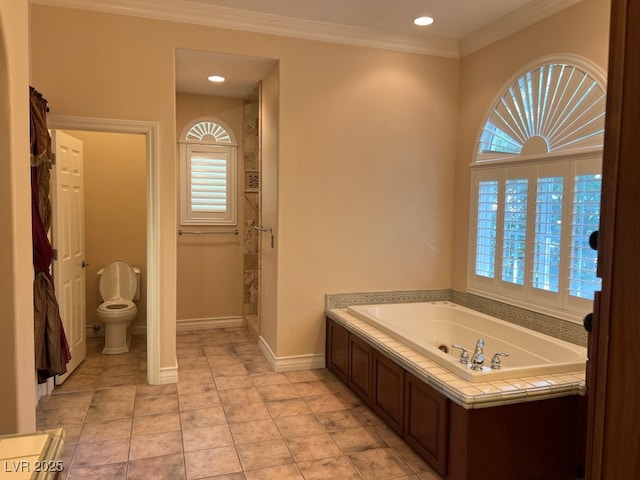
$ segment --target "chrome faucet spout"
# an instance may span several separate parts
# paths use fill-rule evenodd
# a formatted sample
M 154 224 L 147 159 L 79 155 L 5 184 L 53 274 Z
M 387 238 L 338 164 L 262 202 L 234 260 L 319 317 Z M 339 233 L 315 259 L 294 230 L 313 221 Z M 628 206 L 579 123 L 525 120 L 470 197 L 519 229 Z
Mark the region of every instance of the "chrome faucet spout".
M 474 351 L 471 361 L 471 370 L 482 370 L 484 363 L 484 356 L 483 352 L 484 346 L 484 341 L 481 337 L 477 342 Z

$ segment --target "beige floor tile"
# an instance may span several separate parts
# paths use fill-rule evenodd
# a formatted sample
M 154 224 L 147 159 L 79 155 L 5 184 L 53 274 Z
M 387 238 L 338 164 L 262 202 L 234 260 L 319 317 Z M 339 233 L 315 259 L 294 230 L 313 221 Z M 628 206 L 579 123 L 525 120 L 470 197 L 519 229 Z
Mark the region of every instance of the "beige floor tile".
M 130 438 L 115 439 L 96 442 L 84 443 L 79 443 L 76 449 L 71 468 L 84 468 L 92 466 L 125 462 L 128 460 L 130 442 Z
M 372 449 L 347 455 L 356 469 L 365 480 L 372 480 L 383 479 L 405 475 L 409 475 L 413 473 L 411 470 L 391 448 Z
M 329 434 L 342 450 L 343 452 L 347 453 L 358 452 L 383 447 L 387 447 L 386 443 L 377 435 L 373 429 L 366 427 L 360 427 L 362 428 L 349 429 L 342 431 Z
M 125 374 L 127 375 L 107 376 L 100 376 L 100 379 L 98 383 L 98 388 L 102 388 L 122 386 L 133 385 L 138 385 L 140 377 L 139 374 Z
M 264 374 L 273 372 L 273 368 L 271 366 L 264 358 L 252 359 L 251 360 L 243 358 L 244 364 L 248 373 L 251 375 Z
M 299 436 L 310 435 L 321 433 L 326 433 L 324 426 L 320 423 L 315 415 L 310 414 L 306 415 L 298 415 L 275 418 L 274 421 L 281 433 L 283 437 L 288 438 Z
M 349 404 L 337 394 L 324 394 L 326 395 L 321 395 L 306 397 L 305 398 L 309 406 L 313 412 L 318 414 L 331 411 L 342 410 L 350 408 Z
M 222 405 L 228 406 L 229 405 L 233 405 L 257 402 L 261 402 L 262 398 L 255 387 L 248 387 L 244 388 L 234 388 L 227 390 L 223 390 L 219 391 L 219 394 Z
M 133 436 L 131 440 L 129 459 L 134 460 L 143 458 L 156 457 L 173 454 L 182 453 L 183 449 L 182 440 L 182 436 L 180 431 L 165 432 L 147 435 Z
M 249 422 L 229 424 L 235 443 L 240 444 L 275 439 L 280 439 L 281 437 L 280 433 L 272 419 Z
M 207 368 L 209 365 L 207 361 L 207 356 L 200 356 L 198 357 L 188 357 L 180 359 L 178 363 L 179 371 L 182 372 L 182 369 L 189 368 Z
M 290 382 L 294 383 L 303 382 L 311 382 L 326 379 L 322 372 L 319 368 L 318 370 L 301 370 L 289 372 L 285 373 Z
M 170 431 L 181 430 L 180 414 L 177 411 L 172 413 L 163 413 L 150 415 L 138 416 L 133 418 L 132 436 L 145 435 Z
M 228 425 L 216 425 L 206 427 L 190 429 L 183 429 L 183 443 L 185 452 L 200 450 L 233 445 L 233 439 Z
M 184 453 L 187 477 L 188 480 L 208 478 L 231 473 L 241 472 L 242 468 L 236 450 L 233 446 L 188 452 Z
M 83 443 L 88 442 L 94 442 L 120 438 L 126 438 L 131 436 L 132 426 L 132 417 L 89 423 L 85 423 L 83 427 L 78 441 Z M 67 438 L 65 438 L 65 443 L 67 442 Z
M 342 455 L 341 450 L 332 439 L 329 434 L 317 434 L 319 435 L 298 436 L 287 439 L 286 442 L 293 455 L 296 462 L 308 461 L 334 457 Z
M 240 388 L 246 388 L 253 387 L 253 384 L 249 375 L 242 375 L 240 376 L 224 376 L 216 377 L 215 381 L 217 388 L 220 393 L 225 390 L 235 389 Z
M 235 423 L 253 421 L 258 420 L 269 419 L 270 415 L 264 403 L 258 402 L 225 406 L 224 409 L 229 423 Z
M 131 385 L 129 386 L 125 386 L 101 389 L 97 389 L 93 395 L 91 403 L 95 404 L 100 403 L 123 402 L 123 401 L 130 402 L 134 402 L 136 395 L 136 385 Z
M 170 455 L 129 461 L 127 480 L 184 480 L 186 477 L 184 458 L 182 454 Z M 114 480 L 122 477 L 113 477 Z
M 86 417 L 89 407 L 88 405 L 83 407 L 67 408 L 61 408 L 46 410 L 43 409 L 36 412 L 37 427 L 40 428 L 57 426 L 63 424 L 82 424 Z
M 245 472 L 245 476 L 246 480 L 305 480 L 297 466 L 294 464 L 288 464 L 279 466 L 264 468 Z
M 47 410 L 61 408 L 85 407 L 90 405 L 93 394 L 90 390 L 85 392 L 76 392 L 56 395 L 52 395 L 44 397 L 40 400 L 39 407 L 41 409 Z
M 276 373 L 272 372 L 270 373 L 265 373 L 251 376 L 251 380 L 255 386 L 273 385 L 278 384 L 291 383 L 287 377 L 284 373 Z
M 161 413 L 173 413 L 178 412 L 178 400 L 177 395 L 163 395 L 165 396 L 149 397 L 140 397 L 136 399 L 135 405 L 134 416 L 151 415 Z
M 243 363 L 239 362 L 238 363 L 222 365 L 211 365 L 210 369 L 215 378 L 226 376 L 239 376 L 248 375 L 248 372 L 246 368 Z
M 209 391 L 209 392 L 186 394 L 179 395 L 178 399 L 180 411 L 191 410 L 195 409 L 212 407 L 221 405 L 220 395 L 215 391 Z
M 346 456 L 336 457 L 297 463 L 306 480 L 361 480 L 360 476 L 354 468 Z
M 235 364 L 240 362 L 236 355 L 231 354 L 221 355 L 208 355 L 206 358 L 207 362 L 210 367 L 215 366 L 230 365 Z
M 146 384 L 140 385 L 140 384 L 136 386 L 136 398 L 147 397 L 152 396 L 177 395 L 177 384 L 153 385 Z
M 111 464 L 82 468 L 71 468 L 68 474 L 67 480 L 84 480 L 88 479 L 95 480 L 103 480 L 126 479 L 127 465 L 126 461 L 121 463 Z
M 301 397 L 297 391 L 292 384 L 287 384 L 265 385 L 256 387 L 258 391 L 264 400 L 265 401 L 271 401 L 288 399 Z
M 213 383 L 213 378 L 209 367 L 208 365 L 204 367 L 180 368 L 179 371 L 179 382 Z
M 134 401 L 128 401 L 122 402 L 118 401 L 107 403 L 90 404 L 85 422 L 102 422 L 115 419 L 132 417 L 133 413 Z
M 328 432 L 338 432 L 353 428 L 365 427 L 366 423 L 356 411 L 352 409 L 346 410 L 339 410 L 320 413 L 316 416 Z
M 275 401 L 265 402 L 266 406 L 273 418 L 296 415 L 303 415 L 312 413 L 306 402 L 300 398 L 295 398 L 293 399 L 277 400 Z
M 219 425 L 228 423 L 222 407 L 210 407 L 201 409 L 191 410 L 180 412 L 181 424 L 183 429 L 191 429 L 209 426 Z
M 293 463 L 294 461 L 287 446 L 283 440 L 268 440 L 240 445 L 236 447 L 243 467 L 245 471 L 271 467 Z
M 177 394 L 180 395 L 198 393 L 216 392 L 217 391 L 215 383 L 204 383 L 189 381 L 182 381 L 177 384 Z
M 303 382 L 293 383 L 294 387 L 298 392 L 301 396 L 305 397 L 321 395 L 325 394 L 334 393 L 334 389 L 329 383 L 329 382 L 319 380 L 315 381 L 307 382 Z
M 54 395 L 65 393 L 88 391 L 94 391 L 100 379 L 100 376 L 96 375 L 72 375 L 66 379 L 64 383 L 55 388 Z

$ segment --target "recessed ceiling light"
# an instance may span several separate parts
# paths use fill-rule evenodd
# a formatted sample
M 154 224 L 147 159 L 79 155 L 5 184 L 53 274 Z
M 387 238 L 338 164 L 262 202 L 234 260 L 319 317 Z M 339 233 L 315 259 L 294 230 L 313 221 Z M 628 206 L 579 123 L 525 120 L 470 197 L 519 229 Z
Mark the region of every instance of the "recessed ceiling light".
M 221 83 L 225 81 L 225 78 L 222 76 L 216 75 L 212 75 L 208 77 L 208 79 L 209 81 L 217 83 Z
M 430 17 L 426 16 L 422 16 L 415 19 L 414 20 L 414 24 L 420 26 L 426 26 L 432 24 L 434 21 L 434 19 Z

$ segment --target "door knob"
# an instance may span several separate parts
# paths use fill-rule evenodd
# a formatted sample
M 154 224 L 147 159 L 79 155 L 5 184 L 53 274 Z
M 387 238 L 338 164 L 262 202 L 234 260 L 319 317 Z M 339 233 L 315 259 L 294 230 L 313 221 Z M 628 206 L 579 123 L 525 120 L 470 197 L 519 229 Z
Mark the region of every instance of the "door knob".
M 583 321 L 583 325 L 586 331 L 590 333 L 592 331 L 593 323 L 593 313 L 589 313 L 584 317 Z
M 90 264 L 84 260 L 82 262 L 82 268 L 87 268 Z
M 589 237 L 589 243 L 590 247 L 594 250 L 598 250 L 598 243 L 599 231 L 597 230 L 591 233 Z

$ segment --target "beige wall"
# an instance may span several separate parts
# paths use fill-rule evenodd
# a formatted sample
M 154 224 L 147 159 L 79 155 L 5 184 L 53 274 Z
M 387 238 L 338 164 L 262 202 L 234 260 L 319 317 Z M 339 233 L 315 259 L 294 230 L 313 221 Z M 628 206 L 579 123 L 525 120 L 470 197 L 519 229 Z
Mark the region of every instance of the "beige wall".
M 244 250 L 243 235 L 184 235 L 178 238 L 177 253 L 177 320 L 194 319 L 205 319 L 227 317 L 241 317 L 243 313 L 243 259 Z M 238 169 L 237 203 L 238 221 L 236 226 L 193 227 L 176 225 L 176 229 L 207 231 L 230 231 L 237 227 L 241 233 L 244 221 L 243 198 L 244 181 L 242 125 L 244 104 L 242 99 L 185 94 L 176 94 L 176 143 L 181 132 L 187 124 L 201 117 L 214 117 L 225 123 L 233 132 L 239 145 L 238 154 Z M 176 161 L 179 165 L 179 159 L 176 153 Z
M 35 427 L 35 380 L 33 312 L 33 277 L 29 175 L 29 100 L 28 96 L 29 70 L 28 52 L 29 44 L 29 0 L 0 0 L 0 106 L 0 164 L 2 172 L 0 176 L 0 217 L 4 226 L 0 229 L 0 354 L 0 383 L 2 390 L 0 397 L 0 434 L 34 431 Z
M 32 6 L 32 76 L 51 101 L 54 114 L 149 120 L 160 123 L 160 248 L 163 261 L 160 266 L 161 366 L 175 365 L 176 269 L 176 183 L 174 87 L 173 82 L 174 48 L 198 48 L 213 44 L 219 51 L 279 59 L 278 214 L 277 244 L 278 266 L 277 284 L 270 289 L 277 292 L 277 347 L 273 345 L 275 355 L 285 356 L 324 352 L 323 316 L 325 292 L 449 287 L 452 264 L 455 138 L 458 106 L 458 64 L 456 60 L 339 45 L 36 5 Z
M 470 173 L 469 164 L 473 161 L 481 127 L 494 103 L 513 79 L 529 64 L 542 57 L 561 54 L 576 55 L 589 61 L 602 71 L 606 72 L 608 49 L 609 17 L 610 2 L 606 0 L 583 0 L 574 6 L 462 59 L 461 68 L 459 144 L 457 153 L 455 227 L 455 241 L 454 248 L 457 253 L 454 258 L 453 278 L 452 287 L 466 292 L 468 251 Z
M 146 144 L 144 135 L 95 132 L 67 131 L 68 134 L 83 141 L 84 162 L 85 212 L 85 238 L 86 260 L 89 264 L 86 270 L 86 320 L 88 327 L 99 322 L 95 313 L 99 304 L 98 293 L 97 271 L 115 259 L 123 259 L 142 270 L 141 300 L 137 302 L 138 314 L 132 323 L 146 329 L 146 197 Z

